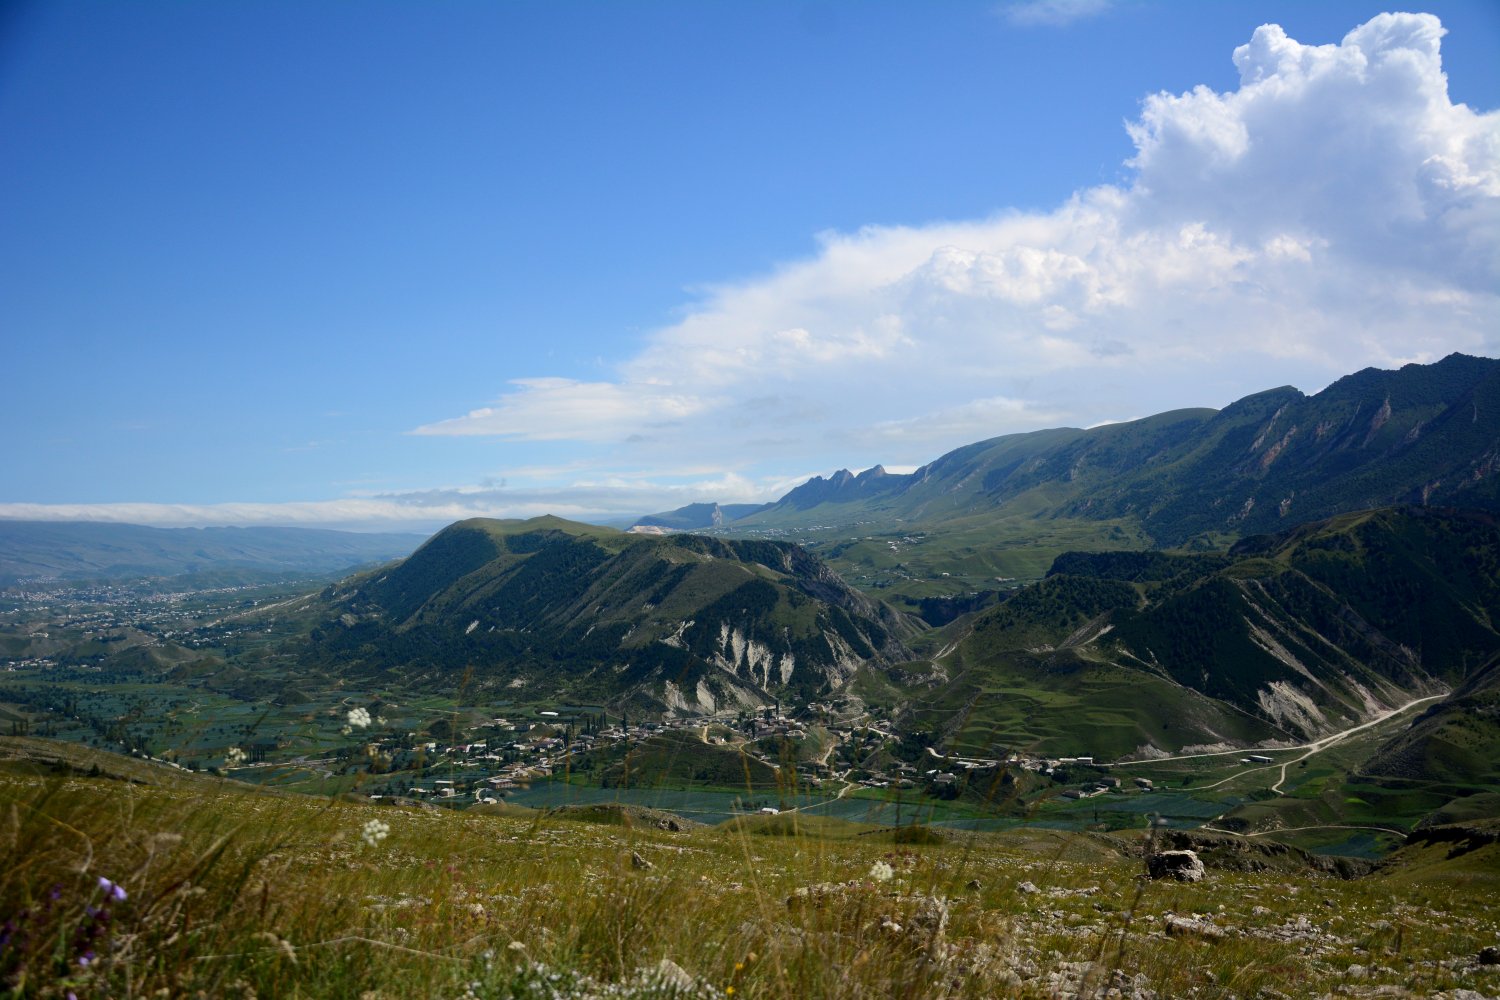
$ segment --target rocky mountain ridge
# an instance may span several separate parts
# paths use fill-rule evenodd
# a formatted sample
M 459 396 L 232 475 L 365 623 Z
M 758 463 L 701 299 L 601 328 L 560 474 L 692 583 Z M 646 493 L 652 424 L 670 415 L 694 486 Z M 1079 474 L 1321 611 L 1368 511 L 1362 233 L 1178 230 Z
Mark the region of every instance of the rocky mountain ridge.
M 1370 368 L 1344 377 L 1312 396 L 1288 386 L 1253 394 L 1220 409 L 1187 409 L 1090 429 L 1059 428 L 992 438 L 956 449 L 909 474 L 891 474 L 878 465 L 857 475 L 846 469 L 811 479 L 765 508 L 719 525 L 731 533 L 819 524 L 940 528 L 943 523 L 1019 507 L 1043 516 L 1087 520 L 1130 519 L 1160 546 L 1175 546 L 1206 538 L 1255 534 L 1332 516 L 1343 511 L 1409 503 L 1500 509 L 1500 360 L 1455 354 L 1429 365 L 1410 364 L 1393 371 Z
M 397 566 L 349 580 L 324 592 L 325 623 L 311 630 L 305 655 L 312 661 L 359 676 L 398 675 L 403 683 L 443 685 L 468 670 L 481 688 L 550 691 L 595 702 L 634 703 L 648 709 L 698 713 L 729 707 L 755 708 L 785 697 L 805 701 L 841 688 L 866 664 L 896 662 L 912 656 L 903 641 L 917 630 L 911 621 L 849 587 L 815 556 L 789 543 L 733 541 L 689 535 L 637 536 L 546 517 L 522 521 L 469 520 L 450 526 Z

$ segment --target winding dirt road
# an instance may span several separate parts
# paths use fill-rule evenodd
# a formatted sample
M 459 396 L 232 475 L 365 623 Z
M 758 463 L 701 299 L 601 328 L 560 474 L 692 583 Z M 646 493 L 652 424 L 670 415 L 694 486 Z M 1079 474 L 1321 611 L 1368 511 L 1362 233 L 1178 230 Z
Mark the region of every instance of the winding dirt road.
M 1287 778 L 1287 768 L 1300 762 L 1362 731 L 1382 723 L 1416 706 L 1448 697 L 1446 693 L 1412 700 L 1361 724 L 1302 745 L 1285 748 L 1276 748 L 1276 752 L 1306 750 L 1301 756 L 1281 762 L 1241 771 L 1210 785 L 1200 786 L 1200 790 L 1210 790 L 1259 772 L 1279 769 L 1279 778 L 1269 789 L 1279 795 L 1284 795 L 1281 789 Z M 1230 755 L 1245 755 L 1248 751 L 1238 750 L 1234 751 L 1155 758 L 1156 761 L 1177 760 Z

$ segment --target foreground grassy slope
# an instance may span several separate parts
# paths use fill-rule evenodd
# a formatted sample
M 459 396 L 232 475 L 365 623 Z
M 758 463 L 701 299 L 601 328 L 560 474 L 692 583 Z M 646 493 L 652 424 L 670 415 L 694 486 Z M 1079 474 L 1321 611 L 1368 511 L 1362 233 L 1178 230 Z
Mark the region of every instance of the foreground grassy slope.
M 1143 882 L 1138 840 L 1034 831 L 899 846 L 877 832 L 786 819 L 669 832 L 653 825 L 576 822 L 540 814 L 460 814 L 269 794 L 224 782 L 166 780 L 152 785 L 85 776 L 91 762 L 78 757 L 53 774 L 53 744 L 1 739 L 0 912 L 6 913 L 0 975 L 12 996 L 77 996 L 528 997 L 582 996 L 649 997 L 1045 997 L 1059 994 L 1145 996 L 1384 996 L 1393 986 L 1429 997 L 1495 993 L 1500 974 L 1473 959 L 1498 933 L 1490 904 L 1500 887 L 1495 843 L 1420 844 L 1372 877 L 1348 882 L 1291 864 L 1283 854 L 1230 852 L 1238 869 L 1273 860 L 1268 871 L 1218 869 L 1204 885 Z

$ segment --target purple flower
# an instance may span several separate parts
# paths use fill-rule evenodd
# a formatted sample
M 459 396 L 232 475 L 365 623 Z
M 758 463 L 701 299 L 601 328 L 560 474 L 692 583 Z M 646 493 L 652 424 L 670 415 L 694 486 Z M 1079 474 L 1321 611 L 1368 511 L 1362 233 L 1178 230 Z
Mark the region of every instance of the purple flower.
M 98 879 L 99 888 L 104 891 L 107 897 L 111 897 L 117 900 L 122 901 L 128 897 L 125 889 L 109 879 L 101 876 Z
M 88 967 L 95 956 L 94 952 L 91 950 L 86 952 L 78 958 L 78 962 L 81 967 Z

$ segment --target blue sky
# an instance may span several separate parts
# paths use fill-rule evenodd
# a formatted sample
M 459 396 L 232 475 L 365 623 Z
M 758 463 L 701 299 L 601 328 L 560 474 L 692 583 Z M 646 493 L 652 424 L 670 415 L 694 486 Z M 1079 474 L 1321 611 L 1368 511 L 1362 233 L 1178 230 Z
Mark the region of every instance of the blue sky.
M 428 528 L 465 514 L 619 516 L 698 500 L 769 500 L 809 475 L 877 463 L 906 468 L 994 434 L 1137 417 L 1179 406 L 1216 405 L 1287 382 L 1311 391 L 1356 368 L 1500 350 L 1500 10 L 1493 2 L 1426 4 L 1433 18 L 1385 19 L 1372 3 L 593 3 L 226 3 L 16 3 L 0 11 L 0 462 L 0 516 Z

